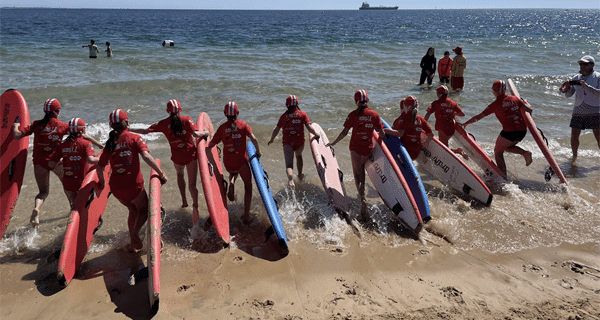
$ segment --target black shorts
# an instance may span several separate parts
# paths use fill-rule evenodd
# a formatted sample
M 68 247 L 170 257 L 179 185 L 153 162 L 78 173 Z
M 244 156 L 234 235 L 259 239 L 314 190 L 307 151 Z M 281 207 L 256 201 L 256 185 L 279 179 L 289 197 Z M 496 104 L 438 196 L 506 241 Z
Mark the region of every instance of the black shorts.
M 583 130 L 588 129 L 600 129 L 600 116 L 597 115 L 593 116 L 580 116 L 574 115 L 571 120 L 570 125 L 571 128 Z
M 520 142 L 526 136 L 527 130 L 520 130 L 518 131 L 501 131 L 500 136 L 512 142 L 516 142 L 514 141 Z

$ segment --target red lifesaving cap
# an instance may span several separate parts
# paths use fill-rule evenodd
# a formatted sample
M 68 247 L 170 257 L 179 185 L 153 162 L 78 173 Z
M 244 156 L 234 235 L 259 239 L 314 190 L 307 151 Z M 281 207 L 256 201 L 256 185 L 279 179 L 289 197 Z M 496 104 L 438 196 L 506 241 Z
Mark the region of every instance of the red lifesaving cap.
M 44 113 L 55 112 L 59 110 L 60 110 L 61 106 L 58 100 L 53 98 L 52 99 L 48 99 L 44 104 Z
M 229 117 L 232 116 L 236 116 L 239 114 L 239 110 L 237 104 L 234 102 L 229 102 L 225 105 L 224 110 L 224 112 L 225 116 Z
M 417 108 L 418 106 L 418 102 L 416 97 L 411 95 L 411 96 L 406 97 L 404 100 L 404 104 L 406 107 L 410 107 L 411 106 Z
M 445 95 L 448 95 L 449 91 L 447 87 L 445 85 L 441 85 L 436 89 L 437 93 L 441 93 Z
M 458 46 L 452 50 L 457 54 L 462 54 L 462 48 L 461 46 Z
M 109 120 L 110 124 L 119 123 L 122 121 L 128 120 L 128 116 L 125 111 L 124 111 L 120 109 L 115 109 L 109 116 Z
M 502 94 L 506 92 L 506 83 L 502 80 L 498 80 L 493 83 L 492 90 L 495 92 L 502 93 Z
M 354 95 L 354 99 L 357 101 L 364 102 L 368 102 L 369 100 L 368 93 L 364 90 L 358 90 Z
M 167 104 L 167 112 L 170 113 L 178 113 L 182 111 L 182 108 L 180 102 L 174 99 L 170 100 L 169 100 Z
M 82 133 L 86 126 L 86 124 L 83 119 L 78 118 L 74 118 L 70 120 L 68 124 L 70 134 L 71 133 Z
M 295 95 L 291 95 L 286 98 L 286 106 L 292 106 L 297 107 L 299 103 L 298 99 Z

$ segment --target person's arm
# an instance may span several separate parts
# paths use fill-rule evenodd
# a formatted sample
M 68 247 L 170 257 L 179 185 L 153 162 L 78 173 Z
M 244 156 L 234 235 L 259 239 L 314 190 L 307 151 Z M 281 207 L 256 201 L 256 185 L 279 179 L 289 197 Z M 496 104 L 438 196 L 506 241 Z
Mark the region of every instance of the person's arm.
M 260 158 L 261 155 L 258 142 L 254 134 L 250 134 L 249 137 L 252 142 L 254 145 L 256 149 L 256 155 Z
M 149 128 L 129 128 L 128 130 L 131 132 L 139 134 L 146 134 L 150 133 L 150 132 Z
M 88 156 L 86 159 L 87 161 L 90 165 L 97 164 L 99 161 L 99 157 L 93 156 Z
M 269 145 L 273 142 L 275 138 L 278 134 L 280 130 L 281 129 L 277 126 L 276 126 L 273 131 L 271 136 L 270 140 L 269 140 L 267 145 Z
M 312 125 L 313 124 L 305 124 L 305 125 L 310 133 L 314 135 L 314 139 L 318 140 L 320 139 L 320 135 L 317 133 Z
M 192 131 L 192 134 L 196 137 L 201 138 L 205 138 L 210 136 L 210 132 L 206 130 L 202 131 Z
M 141 154 L 143 160 L 153 169 L 158 173 L 159 173 L 159 180 L 160 178 L 162 184 L 164 184 L 167 182 L 167 178 L 164 172 L 157 164 L 154 159 L 149 152 L 150 151 L 143 151 Z
M 581 84 L 583 90 L 587 93 L 591 94 L 597 98 L 600 96 L 600 88 L 596 88 L 587 84 L 584 80 L 580 80 L 580 84 Z
M 340 133 L 336 139 L 332 142 L 329 143 L 325 146 L 333 146 L 343 139 L 348 133 L 350 129 L 351 128 L 344 128 Z
M 533 110 L 532 110 L 531 106 L 528 102 L 527 100 L 521 99 L 523 101 L 523 105 L 521 107 L 522 109 L 531 114 Z
M 98 182 L 98 188 L 100 192 L 103 188 L 104 190 L 105 184 L 104 173 L 105 167 L 100 165 L 95 169 L 97 170 Z
M 484 111 L 468 120 L 469 121 L 464 122 L 462 125 L 463 128 L 467 128 L 465 127 L 470 124 L 480 120 L 481 119 L 485 117 L 484 115 L 485 109 Z
M 85 139 L 89 141 L 96 146 L 100 148 L 101 148 L 105 147 L 98 141 L 92 137 L 88 135 L 85 133 L 83 133 L 82 136 Z
M 429 118 L 433 112 L 428 111 L 425 116 L 424 118 L 426 122 L 427 121 L 428 121 Z
M 384 128 L 383 131 L 384 134 L 387 134 L 395 136 L 399 138 L 401 138 L 403 136 L 404 132 L 404 130 L 397 130 Z
M 22 138 L 26 136 L 26 135 L 19 130 L 20 124 L 21 123 L 15 122 L 13 125 L 12 129 L 13 131 L 13 138 L 16 140 L 22 139 Z

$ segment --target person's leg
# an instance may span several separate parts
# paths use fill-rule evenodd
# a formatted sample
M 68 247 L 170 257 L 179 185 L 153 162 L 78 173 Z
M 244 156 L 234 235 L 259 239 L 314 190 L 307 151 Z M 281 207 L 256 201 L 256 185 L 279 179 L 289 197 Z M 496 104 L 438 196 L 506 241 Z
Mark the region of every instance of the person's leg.
M 285 162 L 286 169 L 286 173 L 288 180 L 288 186 L 292 188 L 294 187 L 293 176 L 293 171 L 294 153 L 292 145 L 283 145 L 284 158 Z
M 422 85 L 425 81 L 427 77 L 427 74 L 426 73 L 422 71 L 421 75 L 420 76 L 419 84 L 417 85 Z
M 450 136 L 447 135 L 443 130 L 439 130 L 438 133 L 440 142 L 441 142 L 446 146 L 448 147 L 448 144 Z
M 184 175 L 184 170 L 185 166 L 179 165 L 174 163 L 175 171 L 176 169 L 177 178 L 177 182 L 180 193 L 182 199 L 182 203 L 181 207 L 184 208 L 188 207 L 188 204 L 186 196 L 186 183 Z
M 192 160 L 191 162 L 186 165 L 187 172 L 189 183 L 189 189 L 193 204 L 193 214 L 198 216 L 198 207 L 199 203 L 198 202 L 199 194 L 197 186 L 198 167 L 198 163 L 196 160 Z
M 64 190 L 65 193 L 70 204 L 71 211 L 72 209 L 73 211 L 74 207 L 76 198 L 78 193 L 77 192 Z
M 252 196 L 252 179 L 250 167 L 248 163 L 246 163 L 240 168 L 239 173 L 243 181 L 244 185 L 244 190 L 245 194 L 244 199 L 244 212 L 243 221 L 247 223 L 250 221 L 250 212 Z
M 521 141 L 511 141 L 501 136 L 498 136 L 495 147 L 494 152 L 496 162 L 499 168 L 504 175 L 508 174 L 507 173 L 506 166 L 504 158 L 504 151 L 509 152 L 521 155 L 525 158 L 527 167 L 532 163 L 532 156 L 531 152 L 525 150 L 515 145 Z
M 361 209 L 360 213 L 363 218 L 366 218 L 366 211 L 367 207 L 365 195 L 365 168 L 364 164 L 367 157 L 361 155 L 354 151 L 351 151 L 351 159 L 355 184 L 361 204 Z
M 139 250 L 143 248 L 143 244 L 139 234 L 142 228 L 148 217 L 148 197 L 145 189 L 142 189 L 134 200 L 130 202 L 126 201 L 118 200 L 129 209 L 128 223 L 128 227 L 130 235 L 131 244 L 131 248 L 134 252 Z
M 300 181 L 302 181 L 304 177 L 303 172 L 303 159 L 302 154 L 304 147 L 304 145 L 303 145 L 294 150 L 296 159 L 298 173 L 298 177 Z
M 593 129 L 593 134 L 597 142 L 598 147 L 600 150 L 600 129 Z
M 235 190 L 234 185 L 238 175 L 238 172 L 230 172 L 229 185 L 229 189 L 227 195 L 229 201 L 233 202 L 235 199 Z
M 579 138 L 581 133 L 581 129 L 573 128 L 572 127 L 571 134 L 571 144 L 573 157 L 573 161 L 575 161 L 577 157 L 578 153 L 579 144 L 580 144 Z
M 47 197 L 49 193 L 49 189 L 50 171 L 46 169 L 39 165 L 34 165 L 34 174 L 36 182 L 38 186 L 39 191 L 35 198 L 34 203 L 34 208 L 32 214 L 30 218 L 30 222 L 31 226 L 35 228 L 39 225 L 39 215 L 41 207 Z

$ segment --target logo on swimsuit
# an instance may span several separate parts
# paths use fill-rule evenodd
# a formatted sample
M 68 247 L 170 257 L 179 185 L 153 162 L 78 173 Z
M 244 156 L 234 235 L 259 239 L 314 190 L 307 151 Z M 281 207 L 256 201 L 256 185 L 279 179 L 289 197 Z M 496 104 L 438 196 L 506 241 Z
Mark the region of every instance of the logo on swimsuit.
M 387 180 L 387 178 L 383 172 L 383 171 L 377 162 L 373 162 L 374 168 L 375 166 L 375 171 L 379 176 L 381 180 L 381 183 L 384 184 Z
M 70 177 L 74 175 L 74 173 L 70 171 L 68 171 L 64 173 L 65 175 Z
M 184 148 L 186 145 L 182 143 L 177 146 L 179 148 Z
M 296 131 L 290 131 L 290 135 L 296 135 Z
M 53 150 L 51 147 L 45 147 L 43 150 L 47 152 L 49 152 Z
M 359 119 L 359 121 L 371 121 L 372 119 L 372 117 L 370 116 L 360 116 Z
M 125 172 L 127 170 L 125 168 L 121 168 L 117 170 L 117 173 L 121 174 Z

